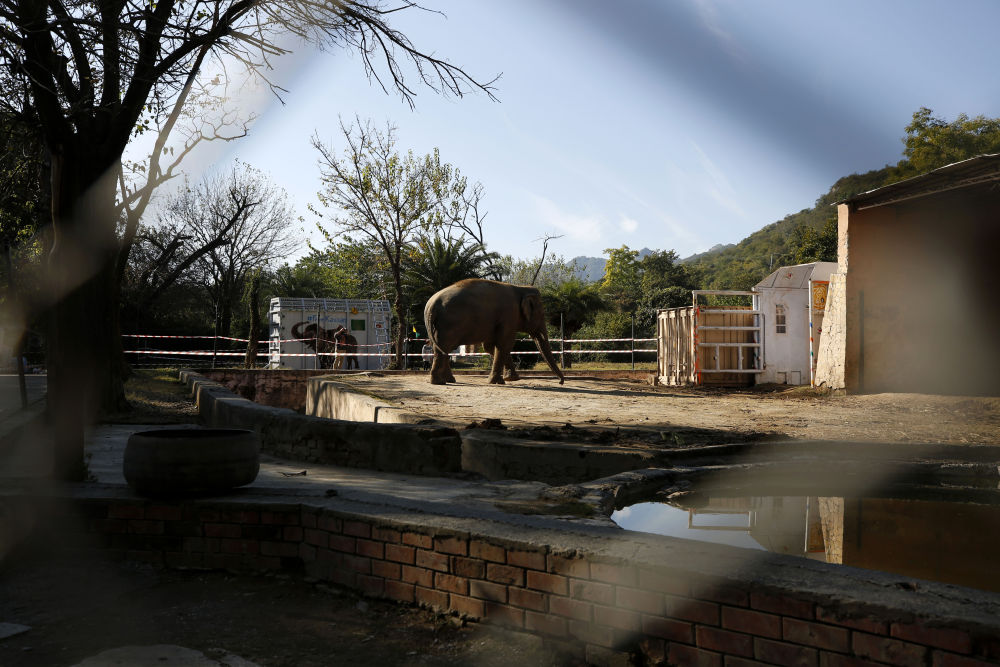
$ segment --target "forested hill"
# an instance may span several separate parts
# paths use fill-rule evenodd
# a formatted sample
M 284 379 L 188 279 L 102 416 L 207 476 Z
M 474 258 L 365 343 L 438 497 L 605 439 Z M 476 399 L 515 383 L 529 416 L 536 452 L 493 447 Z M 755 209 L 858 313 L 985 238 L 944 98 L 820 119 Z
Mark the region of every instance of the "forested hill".
M 699 272 L 701 285 L 710 289 L 749 289 L 776 267 L 783 265 L 830 258 L 827 253 L 824 257 L 819 246 L 829 249 L 830 233 L 836 230 L 836 202 L 883 185 L 896 173 L 896 166 L 888 166 L 881 169 L 842 177 L 829 190 L 817 200 L 815 206 L 787 216 L 782 220 L 769 224 L 736 244 L 717 246 L 706 252 L 683 259 L 682 262 Z

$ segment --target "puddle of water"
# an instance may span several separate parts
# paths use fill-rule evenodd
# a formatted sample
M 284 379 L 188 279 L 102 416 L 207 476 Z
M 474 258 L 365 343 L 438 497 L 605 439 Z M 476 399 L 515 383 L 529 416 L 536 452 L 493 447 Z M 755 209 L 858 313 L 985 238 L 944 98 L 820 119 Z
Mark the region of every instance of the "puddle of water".
M 1000 546 L 1000 507 L 994 505 L 905 499 L 784 496 L 701 497 L 694 508 L 656 502 L 640 503 L 615 511 L 610 518 L 621 527 L 637 531 L 793 555 L 822 561 L 1000 592 L 1000 568 L 996 567 Z

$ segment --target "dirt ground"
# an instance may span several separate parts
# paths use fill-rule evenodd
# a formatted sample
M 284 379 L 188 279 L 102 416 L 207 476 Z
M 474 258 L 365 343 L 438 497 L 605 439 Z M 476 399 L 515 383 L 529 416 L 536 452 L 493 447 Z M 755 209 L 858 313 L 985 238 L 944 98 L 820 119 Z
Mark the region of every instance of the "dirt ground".
M 458 384 L 431 385 L 425 375 L 394 376 L 369 374 L 342 377 L 360 390 L 407 409 L 461 427 L 490 418 L 514 429 L 565 428 L 566 423 L 576 428 L 618 427 L 623 434 L 653 432 L 670 445 L 745 440 L 769 434 L 805 439 L 974 444 L 1000 444 L 1000 397 L 962 397 L 913 394 L 825 395 L 811 388 L 773 385 L 741 390 L 653 386 L 641 381 L 568 378 L 563 386 L 551 378 L 534 377 L 503 385 L 488 385 L 485 376 L 458 376 Z

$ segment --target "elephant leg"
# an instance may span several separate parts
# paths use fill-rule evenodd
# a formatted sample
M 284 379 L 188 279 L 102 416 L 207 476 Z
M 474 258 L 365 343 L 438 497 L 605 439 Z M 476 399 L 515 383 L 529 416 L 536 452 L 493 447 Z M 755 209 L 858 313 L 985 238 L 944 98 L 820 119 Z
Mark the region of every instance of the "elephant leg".
M 505 384 L 503 376 L 503 370 L 505 366 L 509 364 L 509 351 L 504 349 L 501 345 L 495 345 L 493 352 L 492 368 L 489 378 L 489 383 L 494 384 Z
M 447 384 L 448 381 L 454 382 L 454 375 L 451 373 L 449 360 L 447 354 L 442 354 L 439 350 L 435 349 L 434 354 L 434 358 L 431 367 L 431 383 L 440 385 Z

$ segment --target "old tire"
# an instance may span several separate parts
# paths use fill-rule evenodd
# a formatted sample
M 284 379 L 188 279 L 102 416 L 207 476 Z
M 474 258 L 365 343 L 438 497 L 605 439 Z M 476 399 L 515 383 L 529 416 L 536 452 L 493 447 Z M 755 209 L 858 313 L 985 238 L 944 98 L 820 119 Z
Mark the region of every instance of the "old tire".
M 128 483 L 138 494 L 159 497 L 207 495 L 216 494 L 253 482 L 259 471 L 260 442 L 256 433 L 248 430 L 230 429 L 163 429 L 133 433 L 129 438 L 124 455 L 123 472 Z

